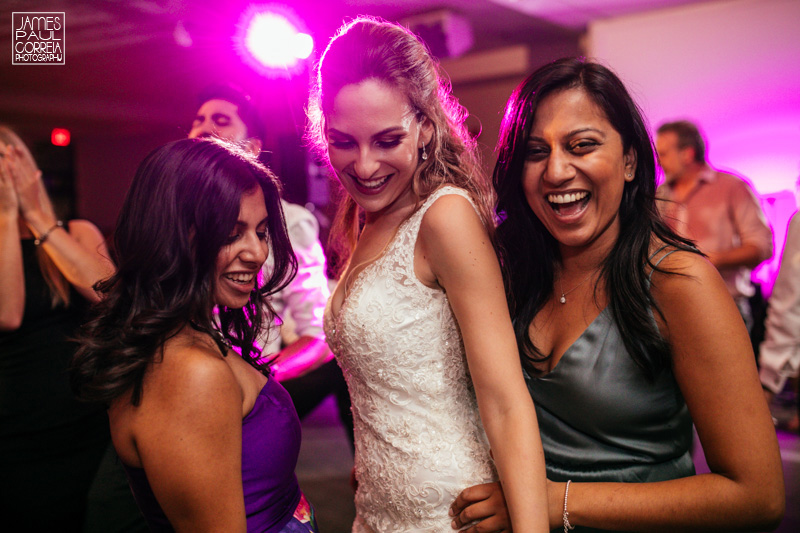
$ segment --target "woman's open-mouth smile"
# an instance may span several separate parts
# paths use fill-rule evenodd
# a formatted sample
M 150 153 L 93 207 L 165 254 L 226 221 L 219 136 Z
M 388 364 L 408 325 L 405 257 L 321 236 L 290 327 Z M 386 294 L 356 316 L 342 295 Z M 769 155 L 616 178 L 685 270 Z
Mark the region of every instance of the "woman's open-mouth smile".
M 546 199 L 556 216 L 562 219 L 572 219 L 580 215 L 586 208 L 592 195 L 587 191 L 579 191 L 572 193 L 553 193 L 546 195 Z

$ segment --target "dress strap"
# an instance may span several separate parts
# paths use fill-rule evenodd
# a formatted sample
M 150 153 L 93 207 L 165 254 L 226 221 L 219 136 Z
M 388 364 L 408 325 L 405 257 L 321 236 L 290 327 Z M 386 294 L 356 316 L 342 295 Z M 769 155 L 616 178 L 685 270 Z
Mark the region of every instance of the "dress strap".
M 426 198 L 420 207 L 411 216 L 407 222 L 409 230 L 413 237 L 410 241 L 415 242 L 421 223 L 422 219 L 429 208 L 440 198 L 447 195 L 457 195 L 466 198 L 479 215 L 480 214 L 474 201 L 470 195 L 466 190 L 453 186 L 448 185 L 439 188 Z
M 424 214 L 433 204 L 436 200 L 443 196 L 450 195 L 458 195 L 466 198 L 477 212 L 478 211 L 474 201 L 470 195 L 466 190 L 453 186 L 448 185 L 441 187 L 432 193 L 424 202 L 418 210 L 412 217 L 418 217 L 420 222 Z
M 451 185 L 447 185 L 439 188 L 427 197 L 420 206 L 399 229 L 399 233 L 404 233 L 404 238 L 397 239 L 397 246 L 403 249 L 397 251 L 405 255 L 405 259 L 401 260 L 409 276 L 415 278 L 414 271 L 414 263 L 413 258 L 414 250 L 423 218 L 428 209 L 440 198 L 447 195 L 457 195 L 466 198 L 480 217 L 480 213 L 474 201 L 470 195 L 466 190 Z
M 651 282 L 651 280 L 653 273 L 664 259 L 673 253 L 677 252 L 679 250 L 677 248 L 673 248 L 662 255 L 653 263 L 652 261 L 657 255 L 668 247 L 666 244 L 657 249 L 648 259 L 652 264 L 652 268 L 648 276 L 648 282 Z
M 662 251 L 668 247 L 668 245 L 664 244 L 648 257 L 648 261 L 652 261 L 652 259 Z M 663 256 L 666 257 L 666 256 L 667 255 Z

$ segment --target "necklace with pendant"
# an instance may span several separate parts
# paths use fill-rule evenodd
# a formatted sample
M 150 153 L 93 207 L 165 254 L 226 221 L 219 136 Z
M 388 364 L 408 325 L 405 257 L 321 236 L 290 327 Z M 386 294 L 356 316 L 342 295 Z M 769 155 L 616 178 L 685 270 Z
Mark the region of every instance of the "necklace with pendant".
M 577 284 L 567 291 L 563 291 L 563 284 L 561 279 L 559 279 L 559 284 L 561 291 L 561 295 L 558 301 L 562 304 L 566 304 L 566 295 L 572 292 L 579 287 L 589 279 L 595 274 L 596 270 L 593 270 L 592 272 Z

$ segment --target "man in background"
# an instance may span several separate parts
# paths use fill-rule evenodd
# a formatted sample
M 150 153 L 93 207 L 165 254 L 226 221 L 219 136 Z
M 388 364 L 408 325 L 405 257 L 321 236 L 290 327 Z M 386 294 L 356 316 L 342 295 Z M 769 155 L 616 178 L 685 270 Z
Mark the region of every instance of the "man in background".
M 749 300 L 756 292 L 750 278 L 751 269 L 772 255 L 772 234 L 758 200 L 750 186 L 739 177 L 714 170 L 706 161 L 705 143 L 696 125 L 687 121 L 664 123 L 657 131 L 656 148 L 666 181 L 657 189 L 658 206 L 671 228 L 682 236 L 694 241 L 699 249 L 719 271 L 736 303 L 749 330 L 754 326 Z

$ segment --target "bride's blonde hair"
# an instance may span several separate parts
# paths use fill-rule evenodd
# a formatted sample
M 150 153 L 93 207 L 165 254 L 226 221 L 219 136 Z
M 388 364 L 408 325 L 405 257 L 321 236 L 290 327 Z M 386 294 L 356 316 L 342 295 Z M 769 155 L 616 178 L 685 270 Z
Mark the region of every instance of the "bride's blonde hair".
M 464 124 L 467 113 L 452 94 L 450 84 L 438 74 L 438 65 L 425 46 L 415 35 L 402 26 L 370 17 L 360 17 L 344 25 L 330 41 L 317 66 L 316 82 L 311 94 L 308 110 L 309 122 L 307 138 L 321 157 L 327 159 L 327 139 L 325 129 L 325 118 L 332 108 L 334 98 L 343 87 L 370 79 L 376 79 L 400 90 L 406 96 L 419 121 L 428 120 L 433 127 L 433 136 L 425 148 L 427 159 L 420 159 L 412 180 L 412 188 L 420 203 L 442 185 L 451 184 L 469 191 L 490 234 L 494 229 L 493 207 L 494 195 L 487 176 L 481 167 L 475 141 L 471 138 Z M 331 233 L 330 243 L 339 271 L 345 265 L 357 241 L 359 230 L 359 208 L 351 198 L 343 193 Z

